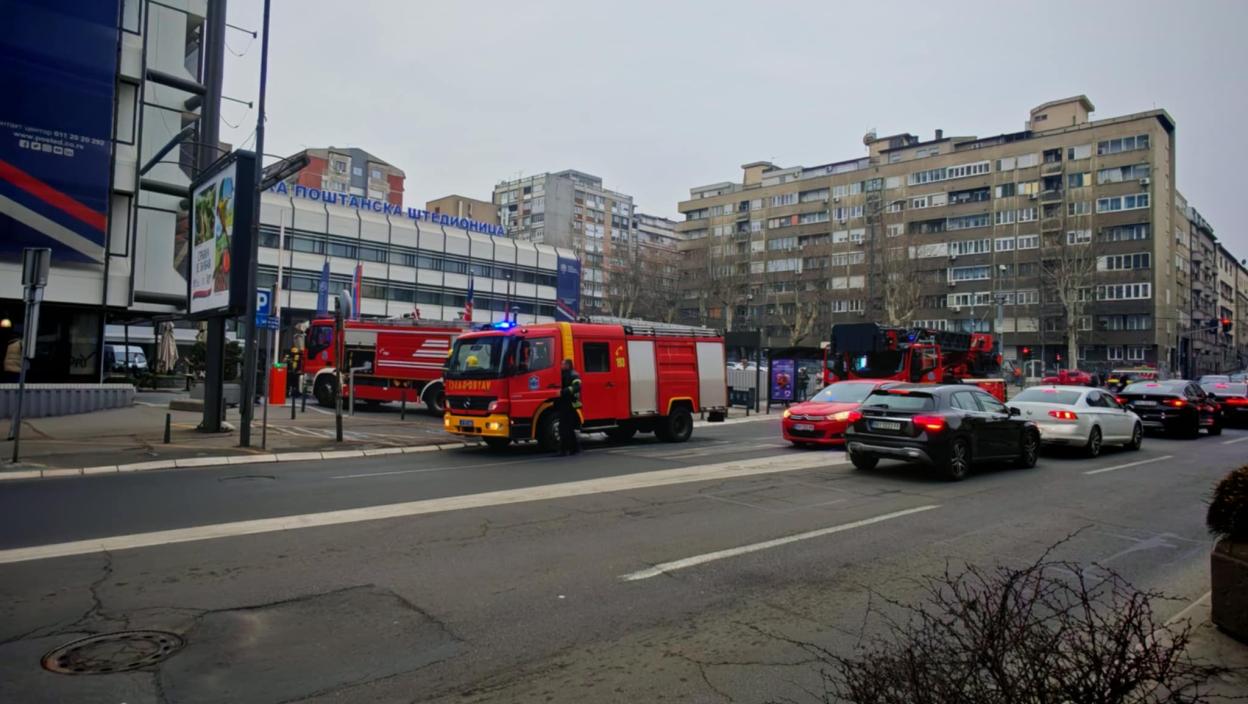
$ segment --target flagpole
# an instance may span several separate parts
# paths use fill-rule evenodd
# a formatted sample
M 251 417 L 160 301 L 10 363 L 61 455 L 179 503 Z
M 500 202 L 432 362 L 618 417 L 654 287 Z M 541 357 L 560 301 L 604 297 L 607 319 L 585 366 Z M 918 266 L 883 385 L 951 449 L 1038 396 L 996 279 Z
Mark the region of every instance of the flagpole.
M 282 308 L 280 298 L 282 287 L 283 264 L 282 255 L 284 248 L 284 240 L 285 228 L 284 219 L 279 225 L 279 238 L 277 258 L 277 272 L 274 295 L 274 316 L 280 321 Z M 279 359 L 277 342 L 280 335 L 280 329 L 274 329 L 272 340 L 272 363 L 275 367 Z

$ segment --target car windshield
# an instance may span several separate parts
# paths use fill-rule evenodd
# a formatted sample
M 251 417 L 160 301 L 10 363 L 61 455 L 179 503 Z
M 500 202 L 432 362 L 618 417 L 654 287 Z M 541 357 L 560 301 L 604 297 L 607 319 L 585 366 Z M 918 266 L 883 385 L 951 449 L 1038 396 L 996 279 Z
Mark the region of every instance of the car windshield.
M 1075 405 L 1083 393 L 1076 391 L 1033 387 L 1025 390 L 1013 397 L 1012 402 L 1022 402 L 1045 403 L 1064 405 Z
M 1248 395 L 1248 384 L 1242 383 L 1220 382 L 1202 383 L 1202 388 L 1207 392 L 1219 396 L 1243 396 Z
M 891 377 L 901 371 L 904 363 L 905 356 L 903 352 L 893 351 L 886 351 L 850 356 L 850 370 L 854 375 L 867 378 L 886 378 Z
M 879 390 L 872 392 L 864 403 L 864 408 L 881 408 L 900 411 L 918 411 L 935 409 L 934 397 L 926 393 L 915 393 L 903 390 Z
M 1181 392 L 1183 388 L 1188 382 L 1183 381 L 1177 382 L 1145 381 L 1138 381 L 1132 383 L 1122 390 L 1122 394 L 1129 395 L 1134 394 L 1138 395 L 1149 394 L 1166 394 L 1173 395 Z
M 464 378 L 484 378 L 497 377 L 501 375 L 503 357 L 507 344 L 507 338 L 504 334 L 457 340 L 447 366 L 446 375 L 447 379 Z
M 814 402 L 833 403 L 858 403 L 864 400 L 875 387 L 872 383 L 838 383 L 826 387 L 809 400 Z

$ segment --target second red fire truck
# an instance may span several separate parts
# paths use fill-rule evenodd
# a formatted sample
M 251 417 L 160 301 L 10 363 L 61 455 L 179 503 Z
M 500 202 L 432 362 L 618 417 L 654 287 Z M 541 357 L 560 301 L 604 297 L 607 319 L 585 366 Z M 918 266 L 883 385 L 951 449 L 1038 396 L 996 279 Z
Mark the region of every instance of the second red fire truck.
M 727 404 L 726 369 L 723 338 L 710 329 L 619 320 L 614 322 L 551 323 L 524 325 L 502 322 L 487 330 L 463 334 L 456 339 L 446 370 L 447 411 L 444 417 L 445 430 L 456 435 L 482 438 L 492 448 L 502 448 L 516 440 L 535 440 L 543 449 L 554 450 L 558 442 L 558 416 L 554 405 L 561 387 L 561 361 L 570 358 L 581 378 L 582 430 L 604 432 L 613 439 L 627 439 L 639 432 L 652 432 L 668 442 L 684 442 L 692 432 L 694 416 L 706 410 L 710 420 L 724 420 Z
M 943 331 L 923 328 L 888 328 L 870 322 L 833 325 L 831 343 L 827 359 L 826 382 L 850 379 L 872 379 L 919 383 L 940 383 L 963 382 L 979 385 L 1001 400 L 1005 401 L 1005 382 L 999 378 L 1000 364 L 992 334 Z
M 408 402 L 425 404 L 431 412 L 441 415 L 445 409 L 442 371 L 454 339 L 469 329 L 469 323 L 404 319 L 390 319 L 375 321 L 344 321 L 346 362 L 342 364 L 343 379 L 348 379 L 350 368 L 356 368 L 354 397 L 367 403 L 399 402 L 405 397 Z M 308 330 L 303 371 L 311 380 L 313 397 L 323 406 L 333 406 L 335 378 L 340 362 L 335 357 L 334 321 L 330 319 L 315 319 Z M 349 381 L 343 390 L 344 399 L 350 396 Z

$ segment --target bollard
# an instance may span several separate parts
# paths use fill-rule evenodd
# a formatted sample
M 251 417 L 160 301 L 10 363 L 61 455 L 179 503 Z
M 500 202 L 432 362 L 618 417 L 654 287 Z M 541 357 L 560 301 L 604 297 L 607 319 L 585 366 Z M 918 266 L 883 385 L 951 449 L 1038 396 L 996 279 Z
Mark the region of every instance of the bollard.
M 401 395 L 400 418 L 401 420 L 405 420 L 406 407 L 407 395 L 407 389 L 404 385 L 401 389 Z
M 300 393 L 301 401 L 301 407 L 300 412 L 306 413 L 306 406 L 308 393 L 309 391 L 306 383 L 301 383 Z
M 296 401 L 295 394 L 291 393 L 291 420 L 296 420 Z M 298 389 L 298 385 L 295 388 L 296 392 Z
M 355 410 L 355 372 L 353 368 L 349 372 L 349 384 L 350 388 L 349 395 L 349 415 L 354 416 Z
M 171 413 L 166 413 L 163 441 L 164 444 L 171 444 Z
M 336 442 L 343 442 L 343 422 L 341 414 L 337 414 L 335 419 L 336 421 Z

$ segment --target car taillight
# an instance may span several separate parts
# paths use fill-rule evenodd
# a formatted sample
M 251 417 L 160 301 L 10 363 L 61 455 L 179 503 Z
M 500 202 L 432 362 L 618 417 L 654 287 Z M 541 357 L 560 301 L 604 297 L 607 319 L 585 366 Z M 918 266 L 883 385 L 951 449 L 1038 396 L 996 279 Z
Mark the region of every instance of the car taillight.
M 1248 398 L 1238 397 L 1231 397 L 1223 400 L 1224 405 L 1239 406 L 1244 406 L 1248 405 Z
M 912 423 L 926 430 L 934 432 L 944 430 L 946 423 L 944 418 L 940 416 L 917 415 L 912 418 Z
M 1060 420 L 1077 420 L 1078 416 L 1075 412 L 1066 410 L 1050 410 L 1048 413 L 1049 416 Z
M 1126 405 L 1129 401 L 1129 399 L 1123 396 L 1116 396 L 1116 400 L 1119 405 Z
M 1186 405 L 1185 400 L 1181 399 L 1166 399 L 1161 402 L 1165 405 L 1176 408 L 1180 408 Z
M 864 415 L 860 412 L 855 410 L 851 411 L 845 412 L 845 421 L 848 423 L 854 423 L 861 419 Z

